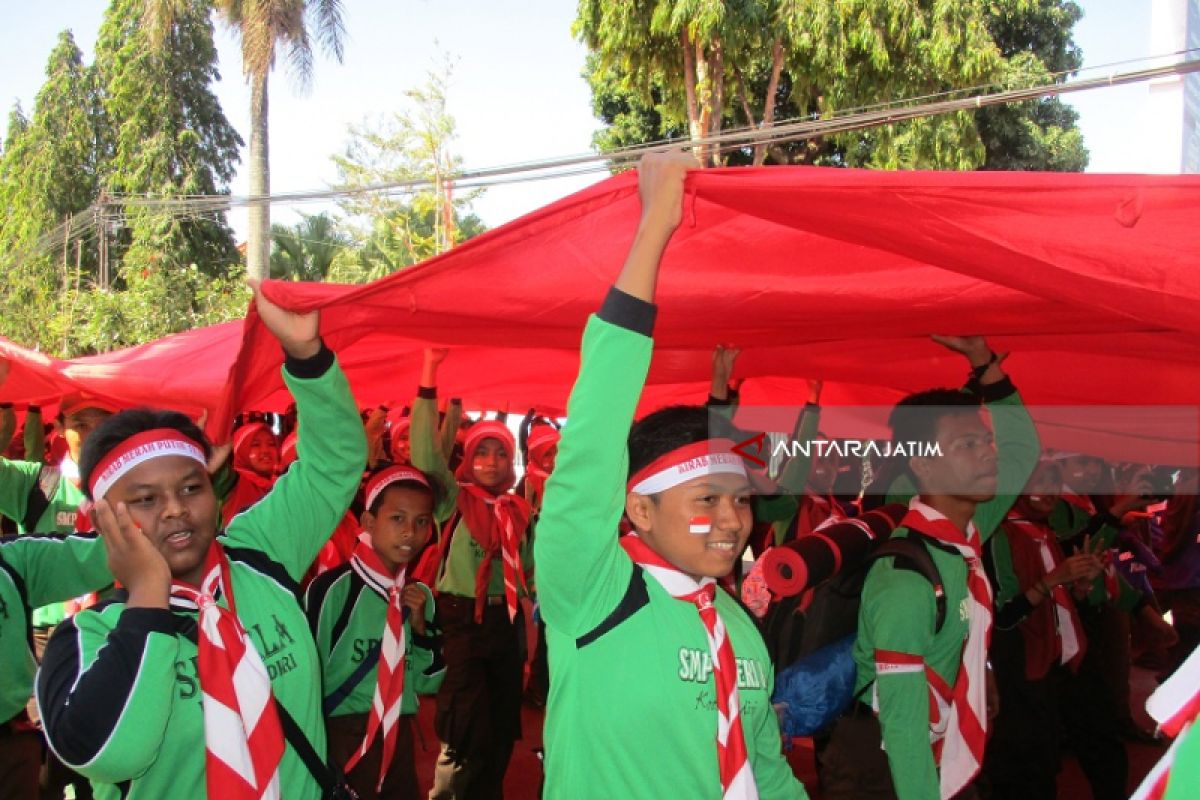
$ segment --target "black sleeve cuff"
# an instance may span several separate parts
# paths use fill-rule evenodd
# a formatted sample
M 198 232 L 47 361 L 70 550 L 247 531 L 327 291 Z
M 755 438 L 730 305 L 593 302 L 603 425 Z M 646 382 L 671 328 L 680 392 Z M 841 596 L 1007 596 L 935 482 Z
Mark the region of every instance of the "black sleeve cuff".
M 417 397 L 421 399 L 433 400 L 437 400 L 437 390 L 436 386 L 432 387 L 418 386 Z
M 652 337 L 657 311 L 656 305 L 636 298 L 612 286 L 597 314 L 599 318 L 611 324 L 619 326 L 648 337 Z
M 731 396 L 724 399 L 720 399 L 710 394 L 706 402 L 706 406 L 713 407 L 725 407 L 733 405 L 734 401 L 733 397 Z
M 417 634 L 414 630 L 412 633 L 412 643 L 414 647 L 418 647 L 430 651 L 435 651 L 439 649 L 441 645 L 441 635 L 435 631 L 429 632 L 425 635 Z
M 124 631 L 138 631 L 146 634 L 158 632 L 173 635 L 178 631 L 175 615 L 168 609 L 162 608 L 134 608 L 126 607 L 122 611 L 117 623 L 115 630 Z
M 296 378 L 303 379 L 314 379 L 323 376 L 333 365 L 335 361 L 334 353 L 326 347 L 322 340 L 320 351 L 312 357 L 303 359 L 298 359 L 286 354 L 285 367 L 289 374 Z
M 455 405 L 462 406 L 463 402 L 462 398 L 450 398 L 450 405 Z
M 986 403 L 998 401 L 1008 397 L 1017 391 L 1010 378 L 1006 376 L 1001 380 L 995 383 L 984 385 L 975 380 L 969 381 L 966 388 Z

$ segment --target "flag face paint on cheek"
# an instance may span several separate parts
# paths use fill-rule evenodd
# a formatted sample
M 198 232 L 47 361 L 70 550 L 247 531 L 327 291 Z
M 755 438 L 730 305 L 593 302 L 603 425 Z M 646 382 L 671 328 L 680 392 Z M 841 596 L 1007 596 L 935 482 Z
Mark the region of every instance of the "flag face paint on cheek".
M 712 529 L 711 519 L 706 516 L 696 516 L 689 519 L 689 531 L 691 534 L 702 535 L 710 533 Z

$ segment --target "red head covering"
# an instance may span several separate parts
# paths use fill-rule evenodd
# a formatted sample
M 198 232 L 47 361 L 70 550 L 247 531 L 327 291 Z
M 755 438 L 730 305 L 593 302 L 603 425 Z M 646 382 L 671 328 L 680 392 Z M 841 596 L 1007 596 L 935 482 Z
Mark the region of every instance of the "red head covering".
M 254 422 L 243 426 L 235 431 L 233 435 L 233 446 L 234 466 L 239 469 L 254 471 L 249 462 L 250 442 L 254 435 L 261 431 L 273 434 L 265 424 L 258 422 Z
M 120 410 L 116 404 L 85 392 L 73 392 L 61 398 L 59 406 L 60 413 L 64 418 L 88 408 L 92 408 L 111 413 L 115 413 Z
M 557 446 L 561 436 L 558 430 L 549 425 L 537 425 L 532 428 L 527 439 L 527 447 L 530 465 L 539 464 L 546 452 L 552 447 Z
M 455 474 L 460 482 L 468 484 L 477 484 L 473 472 L 473 461 L 475 452 L 485 439 L 492 438 L 499 440 L 506 448 L 510 456 L 507 474 L 494 486 L 484 487 L 487 491 L 497 495 L 507 492 L 517 482 L 511 456 L 515 450 L 515 440 L 512 433 L 504 423 L 497 420 L 486 420 L 475 423 L 468 429 L 463 444 L 463 458 Z

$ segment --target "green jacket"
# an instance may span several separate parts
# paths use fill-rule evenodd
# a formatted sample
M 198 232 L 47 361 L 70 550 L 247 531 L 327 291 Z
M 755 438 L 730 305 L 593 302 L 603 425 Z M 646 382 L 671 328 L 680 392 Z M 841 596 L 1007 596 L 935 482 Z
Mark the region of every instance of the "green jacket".
M 49 642 L 38 679 L 38 699 L 49 743 L 64 762 L 91 780 L 100 800 L 173 798 L 201 800 L 206 796 L 204 729 L 196 645 L 179 628 L 197 615 L 183 610 L 127 608 L 118 600 L 82 612 L 57 629 Z M 223 535 L 239 617 L 268 669 L 276 702 L 287 709 L 320 755 L 326 750 L 320 691 L 321 664 L 299 600 L 299 581 L 342 516 L 357 489 L 366 456 L 365 436 L 346 379 L 329 350 L 308 360 L 290 361 L 283 374 L 299 409 L 299 459 L 262 501 L 235 518 Z M 322 795 L 317 784 L 289 744 L 279 770 L 284 798 L 314 800 Z
M 368 653 L 381 639 L 386 620 L 387 602 L 382 596 L 368 587 L 348 563 L 324 573 L 310 584 L 305 597 L 305 607 L 316 643 L 323 674 L 323 698 L 328 698 L 353 676 Z M 433 694 L 439 687 L 446 671 L 440 657 L 440 638 L 433 629 L 435 607 L 432 592 L 423 584 L 417 584 L 427 594 L 425 607 L 426 635 L 416 635 L 407 619 L 404 623 L 406 647 L 405 678 L 401 709 L 401 714 L 415 714 L 418 709 L 418 694 Z M 377 666 L 367 671 L 328 716 L 369 713 L 372 705 L 376 686 Z
M 33 691 L 34 676 L 37 665 L 30 635 L 31 607 L 70 598 L 106 587 L 113 582 L 107 564 L 107 555 L 102 540 L 94 534 L 75 534 L 70 536 L 34 535 L 0 538 L 0 723 L 13 718 L 25 707 Z
M 968 631 L 966 562 L 960 557 L 932 547 L 928 549 L 943 581 L 947 612 L 942 629 L 935 634 L 936 605 L 932 588 L 926 579 L 914 571 L 896 567 L 892 558 L 882 558 L 870 568 L 862 593 L 854 655 L 857 666 L 856 692 L 862 692 L 869 702 L 872 682 L 878 695 L 879 719 L 898 800 L 940 800 L 939 779 L 929 738 L 930 692 L 924 672 L 900 672 L 876 676 L 877 650 L 917 656 L 950 687 L 958 679 L 963 645 Z M 1016 391 L 1007 380 L 990 391 L 987 407 L 991 414 L 996 442 L 999 472 L 997 494 L 992 500 L 977 506 L 973 520 L 985 544 L 1011 508 L 1036 465 L 1041 450 L 1036 430 Z M 901 527 L 892 536 L 908 536 L 908 529 Z
M 437 400 L 433 389 L 423 388 L 413 403 L 410 432 L 411 457 L 413 466 L 435 477 L 446 490 L 435 511 L 435 516 L 442 524 L 455 516 L 460 490 L 456 477 L 448 467 L 447 454 L 438 430 Z M 440 568 L 436 583 L 437 592 L 475 598 L 475 578 L 486 552 L 472 536 L 464 518 L 459 516 L 455 525 L 445 561 Z M 488 596 L 505 596 L 502 556 L 493 557 L 488 590 Z M 533 550 L 530 538 L 527 534 L 522 539 L 519 550 L 527 583 L 532 584 L 533 568 Z M 526 592 L 518 585 L 518 593 L 523 596 Z
M 650 306 L 614 289 L 601 312 L 589 321 L 583 337 L 581 370 L 570 399 L 554 473 L 549 477 L 534 546 L 539 570 L 538 590 L 551 656 L 550 693 L 545 724 L 546 768 L 545 796 L 550 799 L 673 798 L 720 798 L 721 792 L 717 758 L 715 690 L 706 631 L 694 606 L 671 597 L 655 580 L 644 575 L 647 603 L 600 636 L 597 627 L 613 613 L 631 585 L 633 565 L 616 538 L 624 506 L 628 468 L 626 440 L 651 359 Z M 762 799 L 808 797 L 782 755 L 778 720 L 771 704 L 773 673 L 759 630 L 732 597 L 718 590 L 715 601 L 737 656 L 742 718 L 750 761 Z

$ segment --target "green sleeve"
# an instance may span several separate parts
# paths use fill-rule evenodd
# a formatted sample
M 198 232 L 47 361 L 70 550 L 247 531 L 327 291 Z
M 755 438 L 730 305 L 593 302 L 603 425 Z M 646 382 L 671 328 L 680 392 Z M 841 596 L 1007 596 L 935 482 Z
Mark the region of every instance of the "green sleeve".
M 810 448 L 808 455 L 798 448 L 795 456 L 789 459 L 778 481 L 782 493 L 763 504 L 755 503 L 756 520 L 771 522 L 776 546 L 781 545 L 800 507 L 800 500 L 806 492 L 812 461 Z M 815 440 L 819 431 L 820 407 L 813 404 L 806 404 L 798 417 L 793 439 L 798 442 L 811 442 Z
M 7 450 L 11 442 L 16 430 L 16 420 L 15 413 L 11 405 L 6 405 L 0 408 L 0 453 Z
M 412 668 L 414 691 L 418 694 L 433 694 L 437 692 L 443 681 L 445 674 L 445 665 L 436 658 L 432 649 L 422 646 L 415 637 L 409 655 L 412 661 Z M 435 600 L 429 587 L 419 584 L 427 596 L 424 613 L 427 633 L 433 631 L 435 616 Z M 440 667 L 434 668 L 435 661 L 439 663 Z
M 24 432 L 25 459 L 32 462 L 45 463 L 45 438 L 43 430 L 43 421 L 40 409 L 34 408 L 29 411 L 26 417 Z
M 297 440 L 298 458 L 261 501 L 232 519 L 226 534 L 228 544 L 261 550 L 284 567 L 293 578 L 299 580 L 336 528 L 358 489 L 366 457 L 366 440 L 355 403 L 345 376 L 336 360 L 321 376 L 309 379 L 296 378 L 284 370 L 285 381 L 296 401 L 299 430 Z
M 0 457 L 0 514 L 20 523 L 25 517 L 29 492 L 37 484 L 42 464 L 29 461 L 14 461 Z
M 887 753 L 898 800 L 940 800 L 939 780 L 930 742 L 929 723 L 929 684 L 922 670 L 877 675 L 875 681 L 884 749 Z M 876 649 L 925 658 L 933 643 L 936 608 L 933 592 L 927 580 L 913 571 L 894 568 L 889 558 L 873 566 L 863 590 L 860 614 L 860 636 L 866 635 Z
M 649 366 L 654 340 L 593 315 L 587 323 L 582 340 L 580 371 L 568 403 L 568 421 L 562 433 L 554 472 L 548 480 L 534 543 L 540 605 L 546 624 L 575 637 L 593 628 L 611 612 L 625 592 L 633 569 L 617 542 L 618 528 L 624 509 L 628 471 L 627 438 Z
M 1022 492 L 1040 457 L 1041 447 L 1035 426 L 1018 393 L 1014 391 L 1005 397 L 988 402 L 986 406 L 991 416 L 997 452 L 998 470 L 997 493 L 992 499 L 977 506 L 973 519 L 983 542 L 987 540 L 997 528 Z
M 67 600 L 77 596 L 102 589 L 112 584 L 113 580 L 107 566 L 107 554 L 102 539 L 94 534 L 65 536 L 33 535 L 0 538 L 0 559 L 15 568 L 24 581 L 29 605 L 35 607 Z
M 63 762 L 92 781 L 117 784 L 143 775 L 160 757 L 176 693 L 176 662 L 179 657 L 178 638 L 167 630 L 172 624 L 165 609 L 107 609 L 105 614 L 86 610 L 73 618 L 51 638 L 38 680 L 38 701 L 49 739 Z M 102 696 L 114 694 L 122 698 L 119 714 L 97 719 L 91 708 Z M 145 630 L 144 619 L 157 619 L 157 629 Z M 122 676 L 115 686 L 113 677 Z
M 455 446 L 457 433 L 463 416 L 463 407 L 460 401 L 452 400 L 448 407 L 439 431 L 441 448 L 445 459 L 448 462 Z
M 1182 740 L 1177 749 L 1174 762 L 1169 773 L 1164 800 L 1192 800 L 1200 789 L 1200 724 L 1194 723 L 1181 732 Z
M 434 512 L 438 522 L 445 522 L 453 513 L 456 508 L 459 490 L 457 480 L 448 467 L 447 455 L 443 450 L 437 431 L 438 416 L 436 398 L 418 396 L 413 403 L 410 427 L 410 449 L 413 466 L 434 477 L 444 489 L 442 498 Z
M 807 455 L 798 447 L 796 455 L 788 461 L 779 479 L 779 485 L 787 492 L 798 497 L 805 493 L 812 465 L 811 448 Z M 813 404 L 806 404 L 799 415 L 793 437 L 796 442 L 811 442 L 816 440 L 818 434 L 820 418 L 820 407 Z
M 1004 529 L 999 529 L 987 544 L 990 549 L 997 585 L 995 601 L 994 605 L 996 609 L 1002 608 L 1021 593 L 1019 582 L 1013 565 L 1011 549 L 1008 534 Z

